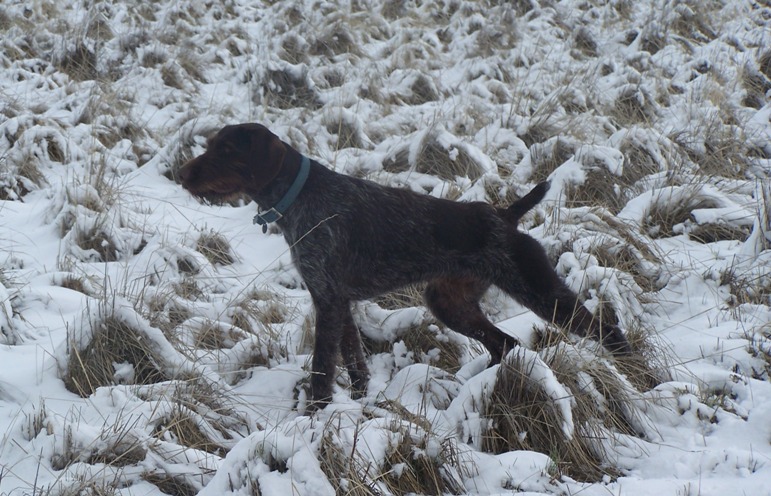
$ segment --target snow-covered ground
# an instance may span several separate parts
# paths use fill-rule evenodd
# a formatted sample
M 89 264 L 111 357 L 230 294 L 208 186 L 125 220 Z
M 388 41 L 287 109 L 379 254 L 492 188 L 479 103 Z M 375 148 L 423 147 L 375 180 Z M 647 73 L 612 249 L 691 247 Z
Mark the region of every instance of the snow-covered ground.
M 426 494 L 771 495 L 771 6 L 765 1 L 574 0 L 466 1 L 156 1 L 10 0 L 0 10 L 0 494 L 237 494 L 241 495 Z M 545 323 L 494 290 L 483 303 L 492 320 L 526 344 L 512 351 L 504 365 L 488 368 L 482 348 L 436 323 L 411 291 L 356 305 L 354 312 L 368 347 L 372 378 L 364 400 L 352 400 L 342 368 L 332 405 L 312 416 L 304 416 L 313 328 L 312 306 L 279 232 L 253 227 L 254 204 L 201 205 L 173 180 L 178 165 L 204 150 L 206 137 L 223 125 L 249 121 L 264 123 L 293 146 L 338 171 L 436 196 L 506 204 L 549 176 L 554 184 L 546 199 L 521 225 L 545 245 L 558 271 L 596 313 L 619 320 L 641 358 L 617 364 L 592 342 L 559 339 Z

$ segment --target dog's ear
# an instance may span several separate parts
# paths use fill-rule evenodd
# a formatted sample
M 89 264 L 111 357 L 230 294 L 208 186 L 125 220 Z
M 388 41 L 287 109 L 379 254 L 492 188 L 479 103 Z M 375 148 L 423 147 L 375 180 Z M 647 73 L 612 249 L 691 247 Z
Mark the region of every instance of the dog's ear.
M 280 139 L 266 128 L 261 126 L 252 133 L 251 141 L 251 149 L 253 164 L 250 168 L 251 174 L 252 185 L 255 191 L 260 191 L 274 180 L 281 170 L 283 166 L 283 162 L 287 151 L 286 146 Z

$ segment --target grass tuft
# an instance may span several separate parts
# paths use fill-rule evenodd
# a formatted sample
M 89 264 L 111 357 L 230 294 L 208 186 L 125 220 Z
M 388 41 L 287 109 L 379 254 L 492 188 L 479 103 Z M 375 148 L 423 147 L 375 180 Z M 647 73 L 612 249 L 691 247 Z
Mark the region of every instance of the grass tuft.
M 142 479 L 155 486 L 164 494 L 176 496 L 194 496 L 198 494 L 201 488 L 193 484 L 184 477 L 172 474 L 164 470 L 158 469 L 157 470 L 149 471 L 142 475 Z
M 619 372 L 639 391 L 650 391 L 659 385 L 672 379 L 666 353 L 663 352 L 665 346 L 656 341 L 655 333 L 638 324 L 626 330 L 625 334 L 633 351 L 632 355 L 616 361 L 616 366 Z
M 160 439 L 169 440 L 179 445 L 218 455 L 224 455 L 228 450 L 206 434 L 197 417 L 182 404 L 174 403 L 170 411 L 160 419 L 156 419 L 156 425 L 151 435 Z
M 403 342 L 408 351 L 412 352 L 417 360 L 424 363 L 428 363 L 441 369 L 453 373 L 457 372 L 462 367 L 462 360 L 466 355 L 463 345 L 453 338 L 453 332 L 429 322 L 424 322 L 413 326 L 403 334 Z
M 326 27 L 316 38 L 309 48 L 310 53 L 314 55 L 323 55 L 331 58 L 337 55 L 348 54 L 360 54 L 359 48 L 360 43 L 356 41 L 354 35 L 345 22 L 335 22 Z
M 451 440 L 442 443 L 426 434 L 413 433 L 411 428 L 403 426 L 400 430 L 401 439 L 389 448 L 380 477 L 390 494 L 418 494 L 429 495 L 466 494 L 467 492 L 459 476 L 457 452 Z
M 573 393 L 572 419 L 576 429 L 569 438 L 563 430 L 563 414 L 540 383 L 532 378 L 532 372 L 518 354 L 511 354 L 502 362 L 493 391 L 483 407 L 484 415 L 492 421 L 483 441 L 483 449 L 497 453 L 520 450 L 530 450 L 550 455 L 560 473 L 582 481 L 599 481 L 605 476 L 616 477 L 620 472 L 609 464 L 603 441 L 613 435 L 614 430 L 633 431 L 621 405 L 613 406 L 613 402 L 627 402 L 626 391 L 618 374 L 606 365 L 580 359 L 580 355 L 568 354 L 566 346 L 542 350 L 540 355 L 559 381 Z
M 612 117 L 623 127 L 628 127 L 637 124 L 646 124 L 651 122 L 655 116 L 655 105 L 652 97 L 646 89 L 638 85 L 629 84 L 622 87 L 615 99 L 613 108 L 609 112 Z
M 211 231 L 200 235 L 196 244 L 196 249 L 213 265 L 232 265 L 235 261 L 229 242 L 220 234 Z
M 62 55 L 57 64 L 59 69 L 75 81 L 86 81 L 98 79 L 99 75 L 97 70 L 98 64 L 98 60 L 97 53 L 83 41 L 79 41 Z
M 433 175 L 448 180 L 453 180 L 457 177 L 467 177 L 472 180 L 478 179 L 483 174 L 483 167 L 475 161 L 463 142 L 445 130 L 432 129 L 420 137 L 416 153 L 411 153 L 409 147 L 402 147 L 383 162 L 383 169 L 389 172 L 403 172 L 411 169 L 421 173 Z
M 107 262 L 113 262 L 119 259 L 119 254 L 111 238 L 105 231 L 102 226 L 96 225 L 86 229 L 76 228 L 76 233 L 75 242 L 85 253 L 86 258 L 91 254 L 96 255 L 96 261 Z
M 368 468 L 356 453 L 348 454 L 343 447 L 341 442 L 331 428 L 327 428 L 319 444 L 318 459 L 321 470 L 326 476 L 335 489 L 336 495 L 341 496 L 379 496 L 383 494 L 376 482 L 370 479 L 367 475 Z
M 597 57 L 598 53 L 598 44 L 595 38 L 587 28 L 582 26 L 575 31 L 573 38 L 574 45 L 587 57 Z
M 535 134 L 522 137 L 523 139 L 528 138 L 525 142 L 534 141 L 530 149 L 530 155 L 533 171 L 529 180 L 536 183 L 546 180 L 551 173 L 568 160 L 576 153 L 578 146 L 572 139 L 567 139 L 564 137 L 557 137 L 546 139 L 539 133 L 537 129 L 530 129 Z
M 373 302 L 378 304 L 382 308 L 389 310 L 422 306 L 424 304 L 423 293 L 425 289 L 425 284 L 418 284 L 406 286 L 400 289 L 383 294 L 372 299 Z
M 306 68 L 298 69 L 294 67 L 283 67 L 283 68 L 267 70 L 264 80 L 260 82 L 254 93 L 255 104 L 265 105 L 284 110 L 295 108 L 306 108 L 312 110 L 318 110 L 322 105 L 317 92 L 308 75 Z
M 715 200 L 700 193 L 700 185 L 693 185 L 682 189 L 683 193 L 677 202 L 669 201 L 657 201 L 652 203 L 642 226 L 643 231 L 653 238 L 670 237 L 682 233 L 675 231 L 675 227 L 690 221 L 692 211 L 698 209 L 706 209 L 719 207 Z
M 68 349 L 66 370 L 62 378 L 65 386 L 68 390 L 83 397 L 93 394 L 98 387 L 114 385 L 124 382 L 135 384 L 150 384 L 170 379 L 160 365 L 163 360 L 142 331 L 138 330 L 126 321 L 113 315 L 87 323 L 91 328 L 91 339 L 82 349 L 74 342 L 70 342 Z M 133 370 L 130 377 L 124 374 L 118 378 L 116 364 L 129 364 Z
M 334 145 L 334 150 L 339 150 L 347 148 L 364 148 L 365 146 L 361 128 L 352 119 L 341 116 L 338 118 L 334 118 L 326 122 L 325 127 L 329 133 L 336 136 L 336 141 Z

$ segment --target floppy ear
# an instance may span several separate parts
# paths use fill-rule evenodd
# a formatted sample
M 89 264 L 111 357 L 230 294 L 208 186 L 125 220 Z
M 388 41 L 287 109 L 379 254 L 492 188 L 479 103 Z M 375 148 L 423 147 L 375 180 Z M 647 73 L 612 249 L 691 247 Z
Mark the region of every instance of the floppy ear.
M 255 190 L 259 192 L 274 180 L 281 170 L 283 166 L 283 161 L 286 154 L 286 145 L 276 136 L 265 128 L 253 133 L 251 146 L 253 165 L 251 168 L 252 180 L 252 184 Z

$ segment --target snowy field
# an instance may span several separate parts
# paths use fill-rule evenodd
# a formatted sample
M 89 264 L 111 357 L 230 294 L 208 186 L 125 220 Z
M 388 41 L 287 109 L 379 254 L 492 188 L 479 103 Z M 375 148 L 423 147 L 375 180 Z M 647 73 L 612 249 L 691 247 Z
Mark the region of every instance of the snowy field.
M 269 1 L 5 0 L 0 9 L 0 495 L 232 495 L 502 494 L 688 496 L 771 495 L 771 4 L 766 0 L 613 0 Z M 493 289 L 482 302 L 492 321 L 522 341 L 500 366 L 489 367 L 482 346 L 439 325 L 421 304 L 419 287 L 357 304 L 353 313 L 365 339 L 372 376 L 365 398 L 354 401 L 341 367 L 332 404 L 312 417 L 305 416 L 314 319 L 311 304 L 280 233 L 252 226 L 255 204 L 202 205 L 174 181 L 179 166 L 205 149 L 206 138 L 226 123 L 261 122 L 296 148 L 341 172 L 439 197 L 506 205 L 547 177 L 553 189 L 520 226 L 545 246 L 558 271 L 599 318 L 617 320 L 636 349 L 634 358 L 615 361 L 593 342 L 566 336 Z

